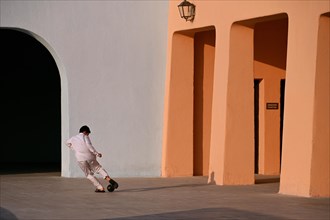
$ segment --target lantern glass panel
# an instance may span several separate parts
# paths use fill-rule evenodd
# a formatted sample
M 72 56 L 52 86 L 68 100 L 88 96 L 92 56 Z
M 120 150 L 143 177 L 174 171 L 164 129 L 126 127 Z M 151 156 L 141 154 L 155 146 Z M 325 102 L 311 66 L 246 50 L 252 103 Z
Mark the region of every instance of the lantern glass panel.
M 184 16 L 184 12 L 183 7 L 177 7 L 179 8 L 179 12 L 182 19 Z

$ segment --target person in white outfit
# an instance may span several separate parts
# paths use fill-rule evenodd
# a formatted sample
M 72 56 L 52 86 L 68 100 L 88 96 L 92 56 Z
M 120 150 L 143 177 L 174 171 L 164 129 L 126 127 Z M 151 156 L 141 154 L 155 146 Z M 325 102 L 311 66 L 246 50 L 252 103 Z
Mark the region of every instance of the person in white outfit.
M 77 160 L 79 166 L 86 176 L 92 183 L 96 188 L 95 192 L 105 192 L 104 188 L 98 179 L 94 175 L 94 173 L 100 174 L 105 180 L 109 181 L 110 185 L 108 186 L 108 190 L 112 192 L 114 189 L 118 188 L 118 183 L 114 181 L 102 167 L 97 160 L 96 157 L 102 157 L 102 154 L 96 151 L 91 142 L 89 135 L 91 132 L 88 126 L 84 125 L 79 129 L 79 134 L 72 137 L 68 139 L 66 143 L 68 147 L 75 151 L 75 156 Z

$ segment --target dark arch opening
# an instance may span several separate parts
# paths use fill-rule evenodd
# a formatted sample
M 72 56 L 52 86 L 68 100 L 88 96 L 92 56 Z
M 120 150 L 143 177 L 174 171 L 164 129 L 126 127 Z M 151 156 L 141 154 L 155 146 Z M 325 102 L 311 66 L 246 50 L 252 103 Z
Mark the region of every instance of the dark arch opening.
M 1 115 L 2 135 L 2 141 L 0 151 L 1 174 L 39 172 L 60 171 L 61 167 L 61 99 L 60 76 L 56 63 L 49 51 L 38 41 L 33 37 L 23 32 L 16 30 L 4 28 L 0 28 L 1 40 L 1 77 L 2 111 Z

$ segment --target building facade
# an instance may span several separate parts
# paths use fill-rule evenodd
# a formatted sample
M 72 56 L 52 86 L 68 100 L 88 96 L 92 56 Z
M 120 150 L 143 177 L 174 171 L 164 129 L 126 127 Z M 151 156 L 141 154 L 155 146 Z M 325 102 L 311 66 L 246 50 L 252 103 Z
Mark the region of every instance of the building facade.
M 0 27 L 15 30 L 32 36 L 45 46 L 54 58 L 60 76 L 61 98 L 61 161 L 62 177 L 78 177 L 83 175 L 76 164 L 73 153 L 64 144 L 68 137 L 77 133 L 81 125 L 87 124 L 91 127 L 93 144 L 104 155 L 101 162 L 112 176 L 190 176 L 199 175 L 208 176 L 208 182 L 220 185 L 246 185 L 255 183 L 255 174 L 268 175 L 280 175 L 280 193 L 303 196 L 330 196 L 329 145 L 329 17 L 330 8 L 328 0 L 312 1 L 222 1 L 190 0 L 197 7 L 193 21 L 186 21 L 179 16 L 178 7 L 180 1 L 6 1 L 0 0 Z
M 235 185 L 254 184 L 254 174 L 280 175 L 280 193 L 307 196 L 329 196 L 329 36 L 329 1 L 262 1 L 253 3 L 248 1 L 190 1 L 196 6 L 194 21 L 187 21 L 179 18 L 178 9 L 179 1 L 169 1 L 169 20 L 166 88 L 164 118 L 162 176 L 174 176 L 209 175 L 209 181 L 221 185 Z

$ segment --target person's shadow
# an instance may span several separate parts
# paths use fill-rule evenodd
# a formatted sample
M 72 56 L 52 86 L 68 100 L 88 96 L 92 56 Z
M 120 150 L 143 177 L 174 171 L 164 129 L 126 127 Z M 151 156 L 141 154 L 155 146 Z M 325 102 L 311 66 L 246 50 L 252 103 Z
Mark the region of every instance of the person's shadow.
M 0 207 L 0 219 L 3 220 L 18 220 L 18 218 L 10 211 L 9 210 L 2 207 Z

